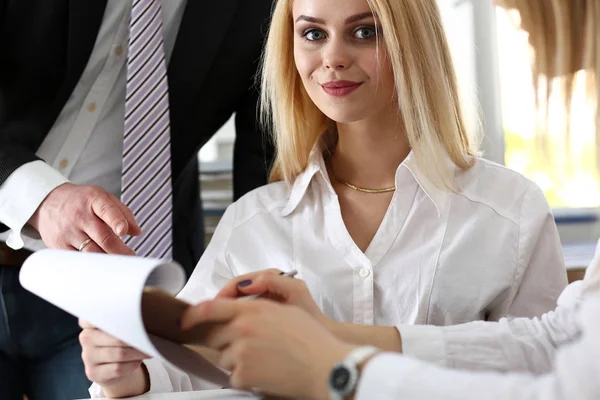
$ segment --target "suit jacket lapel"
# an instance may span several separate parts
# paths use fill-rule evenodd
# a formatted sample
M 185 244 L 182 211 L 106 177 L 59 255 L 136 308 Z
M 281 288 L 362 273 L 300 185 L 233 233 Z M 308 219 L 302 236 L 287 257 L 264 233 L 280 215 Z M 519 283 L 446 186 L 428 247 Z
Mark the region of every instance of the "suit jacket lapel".
M 184 12 L 168 69 L 171 119 L 176 121 L 179 112 L 185 112 L 186 106 L 192 104 L 195 94 L 200 87 L 209 69 L 234 15 L 240 0 L 188 0 Z

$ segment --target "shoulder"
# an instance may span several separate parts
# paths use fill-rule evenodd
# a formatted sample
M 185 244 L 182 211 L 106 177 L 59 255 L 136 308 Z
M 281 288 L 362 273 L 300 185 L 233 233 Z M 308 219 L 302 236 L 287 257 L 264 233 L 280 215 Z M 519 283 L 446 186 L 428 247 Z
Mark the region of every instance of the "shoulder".
M 276 182 L 260 187 L 249 192 L 243 196 L 229 207 L 234 211 L 233 223 L 234 227 L 242 225 L 258 216 L 268 216 L 274 218 L 281 218 L 281 212 L 288 202 L 290 194 L 290 187 L 284 182 Z
M 524 208 L 533 208 L 545 213 L 550 211 L 546 198 L 538 185 L 518 172 L 491 161 L 479 158 L 473 167 L 458 174 L 457 181 L 460 188 L 459 196 L 463 196 L 469 200 L 491 208 L 497 213 L 518 224 Z

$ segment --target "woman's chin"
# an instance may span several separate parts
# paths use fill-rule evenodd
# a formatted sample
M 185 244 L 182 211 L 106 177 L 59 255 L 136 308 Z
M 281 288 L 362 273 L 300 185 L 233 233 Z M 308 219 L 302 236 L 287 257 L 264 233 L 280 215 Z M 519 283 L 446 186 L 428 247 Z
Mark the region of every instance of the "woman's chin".
M 354 107 L 336 107 L 333 110 L 331 106 L 326 109 L 321 109 L 324 114 L 330 119 L 337 123 L 342 124 L 347 124 L 363 120 L 365 117 L 363 114 L 362 108 Z

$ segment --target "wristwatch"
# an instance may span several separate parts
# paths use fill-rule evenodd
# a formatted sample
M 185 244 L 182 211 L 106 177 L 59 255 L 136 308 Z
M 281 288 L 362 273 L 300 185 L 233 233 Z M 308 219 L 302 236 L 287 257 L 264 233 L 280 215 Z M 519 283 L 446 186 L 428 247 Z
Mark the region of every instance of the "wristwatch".
M 358 382 L 358 366 L 365 360 L 379 351 L 377 348 L 370 346 L 362 346 L 364 347 L 359 347 L 350 352 L 342 362 L 336 363 L 331 371 L 329 378 L 329 392 L 331 400 L 341 400 L 353 393 Z

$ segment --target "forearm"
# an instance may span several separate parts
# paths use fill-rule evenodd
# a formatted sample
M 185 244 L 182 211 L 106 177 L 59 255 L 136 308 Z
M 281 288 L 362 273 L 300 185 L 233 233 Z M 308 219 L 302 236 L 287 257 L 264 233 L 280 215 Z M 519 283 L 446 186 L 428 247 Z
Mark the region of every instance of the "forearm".
M 385 351 L 402 352 L 402 342 L 401 337 L 396 327 L 390 326 L 371 326 L 337 322 L 332 321 L 328 323 L 328 328 L 336 337 L 342 341 L 356 345 L 368 345 L 373 346 Z
M 547 313 L 538 319 L 518 318 L 510 320 L 505 318 L 498 322 L 477 321 L 460 325 L 443 327 L 402 325 L 398 327 L 402 340 L 403 353 L 410 356 L 439 365 L 460 369 L 542 373 L 549 372 L 557 347 L 578 337 L 580 330 L 575 311 L 579 300 L 579 284 L 572 284 L 564 293 L 559 302 L 559 306 L 555 311 Z
M 563 343 L 571 341 L 578 336 L 580 329 L 576 321 L 574 311 L 580 302 L 580 286 L 577 282 L 566 289 L 559 301 L 559 306 L 555 311 L 547 313 L 538 319 L 517 318 L 512 320 L 504 319 L 499 322 L 490 322 L 478 321 L 460 325 L 443 327 L 425 325 L 421 326 L 403 325 L 396 327 L 356 325 L 327 320 L 324 323 L 331 332 L 342 341 L 358 345 L 371 345 L 387 351 L 400 352 L 413 357 L 439 365 L 454 368 L 477 370 L 513 371 L 524 371 L 536 373 L 543 373 L 549 371 L 557 347 Z

